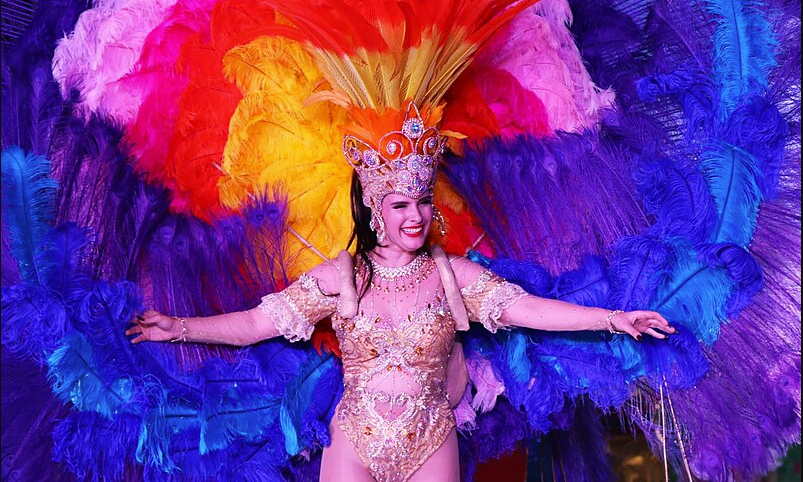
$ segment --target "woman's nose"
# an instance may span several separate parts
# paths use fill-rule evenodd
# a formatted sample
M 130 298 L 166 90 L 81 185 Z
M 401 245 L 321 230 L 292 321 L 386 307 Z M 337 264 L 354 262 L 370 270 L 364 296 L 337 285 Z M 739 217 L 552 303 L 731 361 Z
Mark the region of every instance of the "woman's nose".
M 423 214 L 421 210 L 421 207 L 417 205 L 413 206 L 412 205 L 409 216 L 409 220 L 413 222 L 420 222 L 423 218 Z

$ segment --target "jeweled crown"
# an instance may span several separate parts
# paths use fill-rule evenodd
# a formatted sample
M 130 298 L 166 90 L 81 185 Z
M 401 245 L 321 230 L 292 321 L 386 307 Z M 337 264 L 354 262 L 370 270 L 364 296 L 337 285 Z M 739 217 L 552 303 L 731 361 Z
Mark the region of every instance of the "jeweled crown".
M 357 172 L 363 187 L 363 200 L 365 205 L 375 210 L 381 207 L 382 198 L 389 193 L 397 193 L 413 198 L 419 197 L 433 188 L 444 145 L 444 140 L 436 128 L 426 126 L 416 105 L 410 101 L 400 130 L 385 133 L 379 140 L 375 147 L 363 140 L 351 135 L 345 135 L 343 143 L 343 151 L 347 160 Z

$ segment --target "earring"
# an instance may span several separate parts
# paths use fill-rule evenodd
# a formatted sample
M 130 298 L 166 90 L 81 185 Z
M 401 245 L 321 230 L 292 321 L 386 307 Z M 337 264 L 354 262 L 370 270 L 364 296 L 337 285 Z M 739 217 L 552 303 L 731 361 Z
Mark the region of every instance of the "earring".
M 445 219 L 441 211 L 437 207 L 433 207 L 434 217 L 438 225 L 439 233 L 440 231 L 441 236 L 446 236 L 446 224 Z
M 382 243 L 385 239 L 385 235 L 384 224 L 381 217 L 376 216 L 372 216 L 369 226 L 376 234 L 378 243 Z

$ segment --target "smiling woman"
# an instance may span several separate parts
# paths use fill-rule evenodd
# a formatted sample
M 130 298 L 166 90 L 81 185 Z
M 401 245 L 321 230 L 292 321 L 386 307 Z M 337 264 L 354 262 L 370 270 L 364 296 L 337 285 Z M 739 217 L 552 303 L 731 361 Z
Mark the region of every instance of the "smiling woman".
M 3 480 L 61 480 L 66 466 L 80 480 L 316 480 L 381 481 L 471 480 L 477 462 L 501 456 L 529 439 L 535 479 L 613 480 L 600 410 L 643 432 L 668 479 L 670 463 L 688 479 L 751 479 L 769 470 L 786 447 L 800 440 L 800 298 L 800 241 L 799 101 L 800 23 L 799 3 L 777 0 L 582 0 L 281 0 L 99 0 L 45 0 L 36 21 L 11 49 L 2 44 L 2 208 Z M 23 17 L 3 3 L 3 30 Z
M 345 250 L 336 260 L 324 262 L 283 291 L 265 296 L 257 309 L 209 318 L 178 319 L 150 312 L 125 333 L 134 337 L 132 342 L 173 340 L 211 343 L 247 344 L 281 335 L 292 341 L 309 339 L 317 322 L 330 316 L 342 351 L 344 391 L 331 425 L 332 443 L 324 452 L 321 470 L 322 480 L 459 480 L 458 451 L 454 409 L 461 400 L 466 386 L 466 369 L 460 357 L 454 355 L 457 331 L 468 330 L 468 321 L 479 322 L 490 332 L 518 327 L 560 331 L 602 330 L 642 340 L 642 332 L 662 340 L 675 331 L 660 314 L 649 311 L 627 312 L 588 307 L 536 297 L 463 257 L 446 258 L 440 248 L 425 249 L 433 218 L 432 194 L 444 140 L 435 125 L 427 125 L 412 101 L 403 112 L 402 129 L 384 133 L 377 139 L 346 139 L 346 154 L 356 171 L 351 198 L 355 224 L 352 239 L 357 239 L 356 264 Z M 381 152 L 371 146 L 384 146 Z

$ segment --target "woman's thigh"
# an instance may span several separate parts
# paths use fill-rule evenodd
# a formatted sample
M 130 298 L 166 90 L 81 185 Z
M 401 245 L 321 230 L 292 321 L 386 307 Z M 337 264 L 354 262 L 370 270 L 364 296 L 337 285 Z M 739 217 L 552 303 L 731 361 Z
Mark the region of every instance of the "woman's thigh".
M 426 482 L 430 481 L 449 482 L 459 482 L 460 478 L 459 471 L 459 454 L 456 430 L 453 428 L 443 443 L 410 478 L 408 482 Z
M 330 446 L 324 449 L 322 458 L 320 480 L 322 482 L 340 482 L 344 481 L 353 482 L 374 482 L 375 480 L 362 462 L 351 444 L 336 422 L 333 419 L 330 425 L 330 431 L 332 438 L 332 442 Z

